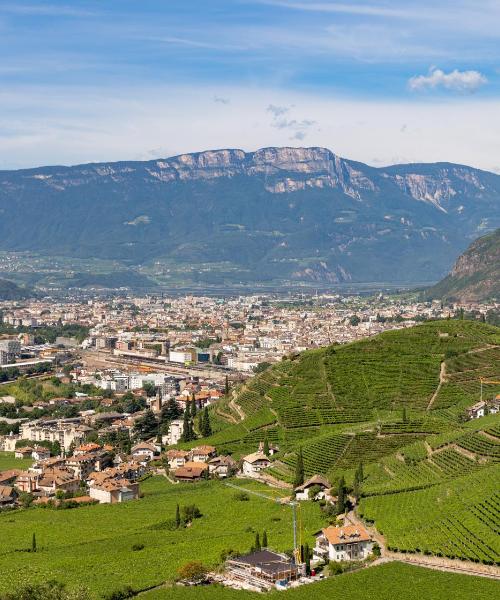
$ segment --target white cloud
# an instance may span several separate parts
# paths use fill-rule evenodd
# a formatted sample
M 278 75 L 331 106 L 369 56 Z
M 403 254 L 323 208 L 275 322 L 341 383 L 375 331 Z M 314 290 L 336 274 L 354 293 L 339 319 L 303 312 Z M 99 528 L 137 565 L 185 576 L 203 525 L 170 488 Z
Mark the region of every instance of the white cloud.
M 456 92 L 467 93 L 475 92 L 478 88 L 487 83 L 487 79 L 483 74 L 476 70 L 460 71 L 456 69 L 446 74 L 443 70 L 433 67 L 429 71 L 428 75 L 421 75 L 412 77 L 408 83 L 409 89 L 413 91 L 419 91 L 428 89 L 443 88 Z
M 261 147 L 294 145 L 323 146 L 342 156 L 373 164 L 373 156 L 378 159 L 376 166 L 398 162 L 427 162 L 446 161 L 472 165 L 488 170 L 498 169 L 500 150 L 500 122 L 498 118 L 498 100 L 476 97 L 455 99 L 451 102 L 438 99 L 401 101 L 346 99 L 267 88 L 208 86 L 196 85 L 186 87 L 166 86 L 132 87 L 101 86 L 93 89 L 62 86 L 57 88 L 41 86 L 9 86 L 9 91 L 0 90 L 0 168 L 16 168 L 52 164 L 76 164 L 85 162 L 148 159 L 216 148 L 240 148 L 251 151 Z M 321 125 L 306 128 L 307 136 L 304 141 L 298 129 L 273 127 L 269 104 L 290 109 L 282 118 L 300 123 L 309 117 Z M 212 101 L 215 95 L 231 98 L 230 111 Z M 408 127 L 401 133 L 402 124 Z

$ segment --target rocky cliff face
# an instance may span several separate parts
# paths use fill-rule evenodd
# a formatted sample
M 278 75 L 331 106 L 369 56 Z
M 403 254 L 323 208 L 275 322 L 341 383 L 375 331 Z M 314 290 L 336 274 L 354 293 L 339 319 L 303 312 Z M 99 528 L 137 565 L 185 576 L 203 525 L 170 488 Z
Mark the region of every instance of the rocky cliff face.
M 28 250 L 53 255 L 115 259 L 137 264 L 162 258 L 176 265 L 224 264 L 222 280 L 246 277 L 254 281 L 297 280 L 327 283 L 345 281 L 427 281 L 440 278 L 469 240 L 500 225 L 500 176 L 472 168 L 444 163 L 434 164 L 396 165 L 380 169 L 342 158 L 325 148 L 284 148 L 264 148 L 254 152 L 232 149 L 208 151 L 143 162 L 106 163 L 0 172 L 0 250 Z M 215 267 L 200 267 L 196 277 L 210 277 Z
M 478 239 L 458 258 L 450 273 L 445 279 L 429 290 L 430 296 L 457 300 L 467 302 L 481 301 L 494 298 L 500 299 L 500 228 L 493 233 Z

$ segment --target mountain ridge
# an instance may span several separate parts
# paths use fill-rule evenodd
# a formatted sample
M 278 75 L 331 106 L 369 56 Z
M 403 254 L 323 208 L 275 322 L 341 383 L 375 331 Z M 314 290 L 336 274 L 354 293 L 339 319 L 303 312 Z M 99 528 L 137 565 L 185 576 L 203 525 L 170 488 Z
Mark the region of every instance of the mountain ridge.
M 441 298 L 449 300 L 472 301 L 483 301 L 500 297 L 500 228 L 494 232 L 479 238 L 472 243 L 464 253 L 460 255 L 447 277 L 431 288 L 426 294 L 430 297 Z
M 420 163 L 376 168 L 340 157 L 326 148 L 269 147 L 250 152 L 237 149 L 211 150 L 146 161 L 124 161 L 48 167 L 0 172 L 0 251 L 34 251 L 47 255 L 120 260 L 155 275 L 161 285 L 175 278 L 198 283 L 293 282 L 328 283 L 379 281 L 433 281 L 442 277 L 469 240 L 499 225 L 500 175 L 452 163 Z

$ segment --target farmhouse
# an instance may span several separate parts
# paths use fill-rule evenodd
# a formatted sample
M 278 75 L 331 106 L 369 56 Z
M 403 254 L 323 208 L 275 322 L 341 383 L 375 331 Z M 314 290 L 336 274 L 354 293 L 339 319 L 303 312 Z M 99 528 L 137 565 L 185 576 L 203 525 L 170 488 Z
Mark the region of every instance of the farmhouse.
M 482 401 L 475 403 L 472 407 L 471 407 L 467 409 L 467 411 L 469 419 L 473 419 L 478 418 L 485 416 L 486 412 L 486 402 Z
M 320 499 L 324 499 L 332 485 L 325 478 L 320 475 L 314 475 L 303 484 L 295 488 L 296 500 Z M 310 490 L 316 491 L 314 498 L 310 498 Z
M 184 466 L 175 470 L 173 474 L 177 480 L 182 481 L 190 482 L 200 480 L 207 473 L 209 468 L 207 464 L 203 462 L 199 462 L 187 461 Z
M 24 446 L 26 447 L 21 447 L 16 449 L 15 452 L 15 458 L 22 459 L 31 458 L 33 452 L 33 448 L 28 446 Z
M 251 477 L 257 477 L 263 469 L 267 468 L 270 464 L 270 460 L 265 454 L 258 452 L 248 455 L 243 458 L 243 465 L 242 470 L 244 475 Z
M 0 485 L 0 507 L 11 506 L 13 505 L 17 497 L 17 493 L 13 486 L 8 486 Z
M 182 450 L 177 450 L 171 449 L 173 450 L 168 450 L 165 454 L 166 459 L 170 468 L 175 469 L 182 467 L 188 459 L 189 455 L 189 452 Z
M 32 455 L 31 455 L 34 460 L 38 461 L 45 460 L 49 458 L 50 458 L 50 452 L 47 448 L 39 446 L 35 446 L 33 449 Z
M 78 490 L 80 486 L 80 480 L 74 476 L 72 472 L 66 469 L 57 468 L 57 469 L 46 470 L 38 481 L 38 489 L 48 495 L 53 495 L 57 490 L 61 490 L 65 492 L 74 492 Z
M 195 462 L 207 462 L 216 455 L 216 451 L 215 447 L 207 445 L 196 447 L 191 450 L 191 460 Z
M 110 479 L 99 484 L 89 486 L 89 494 L 91 498 L 99 501 L 99 503 L 118 503 L 136 499 L 139 497 L 139 483 L 133 483 L 125 479 L 119 480 Z
M 218 456 L 209 460 L 208 465 L 210 474 L 216 475 L 220 478 L 224 478 L 229 476 L 235 472 L 237 467 L 236 461 L 230 456 Z
M 230 559 L 226 563 L 226 574 L 231 578 L 249 585 L 258 589 L 270 589 L 277 582 L 287 582 L 295 580 L 299 577 L 299 566 L 293 563 L 288 556 L 267 550 L 261 550 L 246 555 Z
M 156 447 L 152 444 L 146 442 L 142 442 L 135 445 L 132 449 L 132 455 L 134 459 L 139 460 L 144 460 L 149 461 L 153 459 L 156 453 Z
M 330 526 L 322 530 L 316 534 L 316 544 L 313 550 L 313 560 L 347 561 L 356 560 L 362 560 L 368 557 L 372 550 L 373 545 L 371 537 L 367 531 L 360 525 L 350 525 L 342 527 L 336 527 Z

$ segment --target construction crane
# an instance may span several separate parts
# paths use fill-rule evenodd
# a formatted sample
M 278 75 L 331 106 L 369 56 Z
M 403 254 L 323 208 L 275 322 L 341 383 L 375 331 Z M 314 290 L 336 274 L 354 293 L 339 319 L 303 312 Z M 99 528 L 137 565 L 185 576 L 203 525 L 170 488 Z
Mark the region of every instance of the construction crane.
M 275 503 L 288 506 L 292 508 L 293 522 L 293 553 L 296 564 L 301 564 L 303 560 L 302 553 L 302 519 L 300 505 L 296 500 L 286 500 L 282 498 L 277 498 L 252 490 L 226 482 L 225 485 L 234 489 L 241 491 L 275 502 Z
M 483 384 L 487 384 L 500 385 L 500 380 L 490 380 L 482 378 L 480 378 L 480 398 L 482 402 L 483 400 Z

